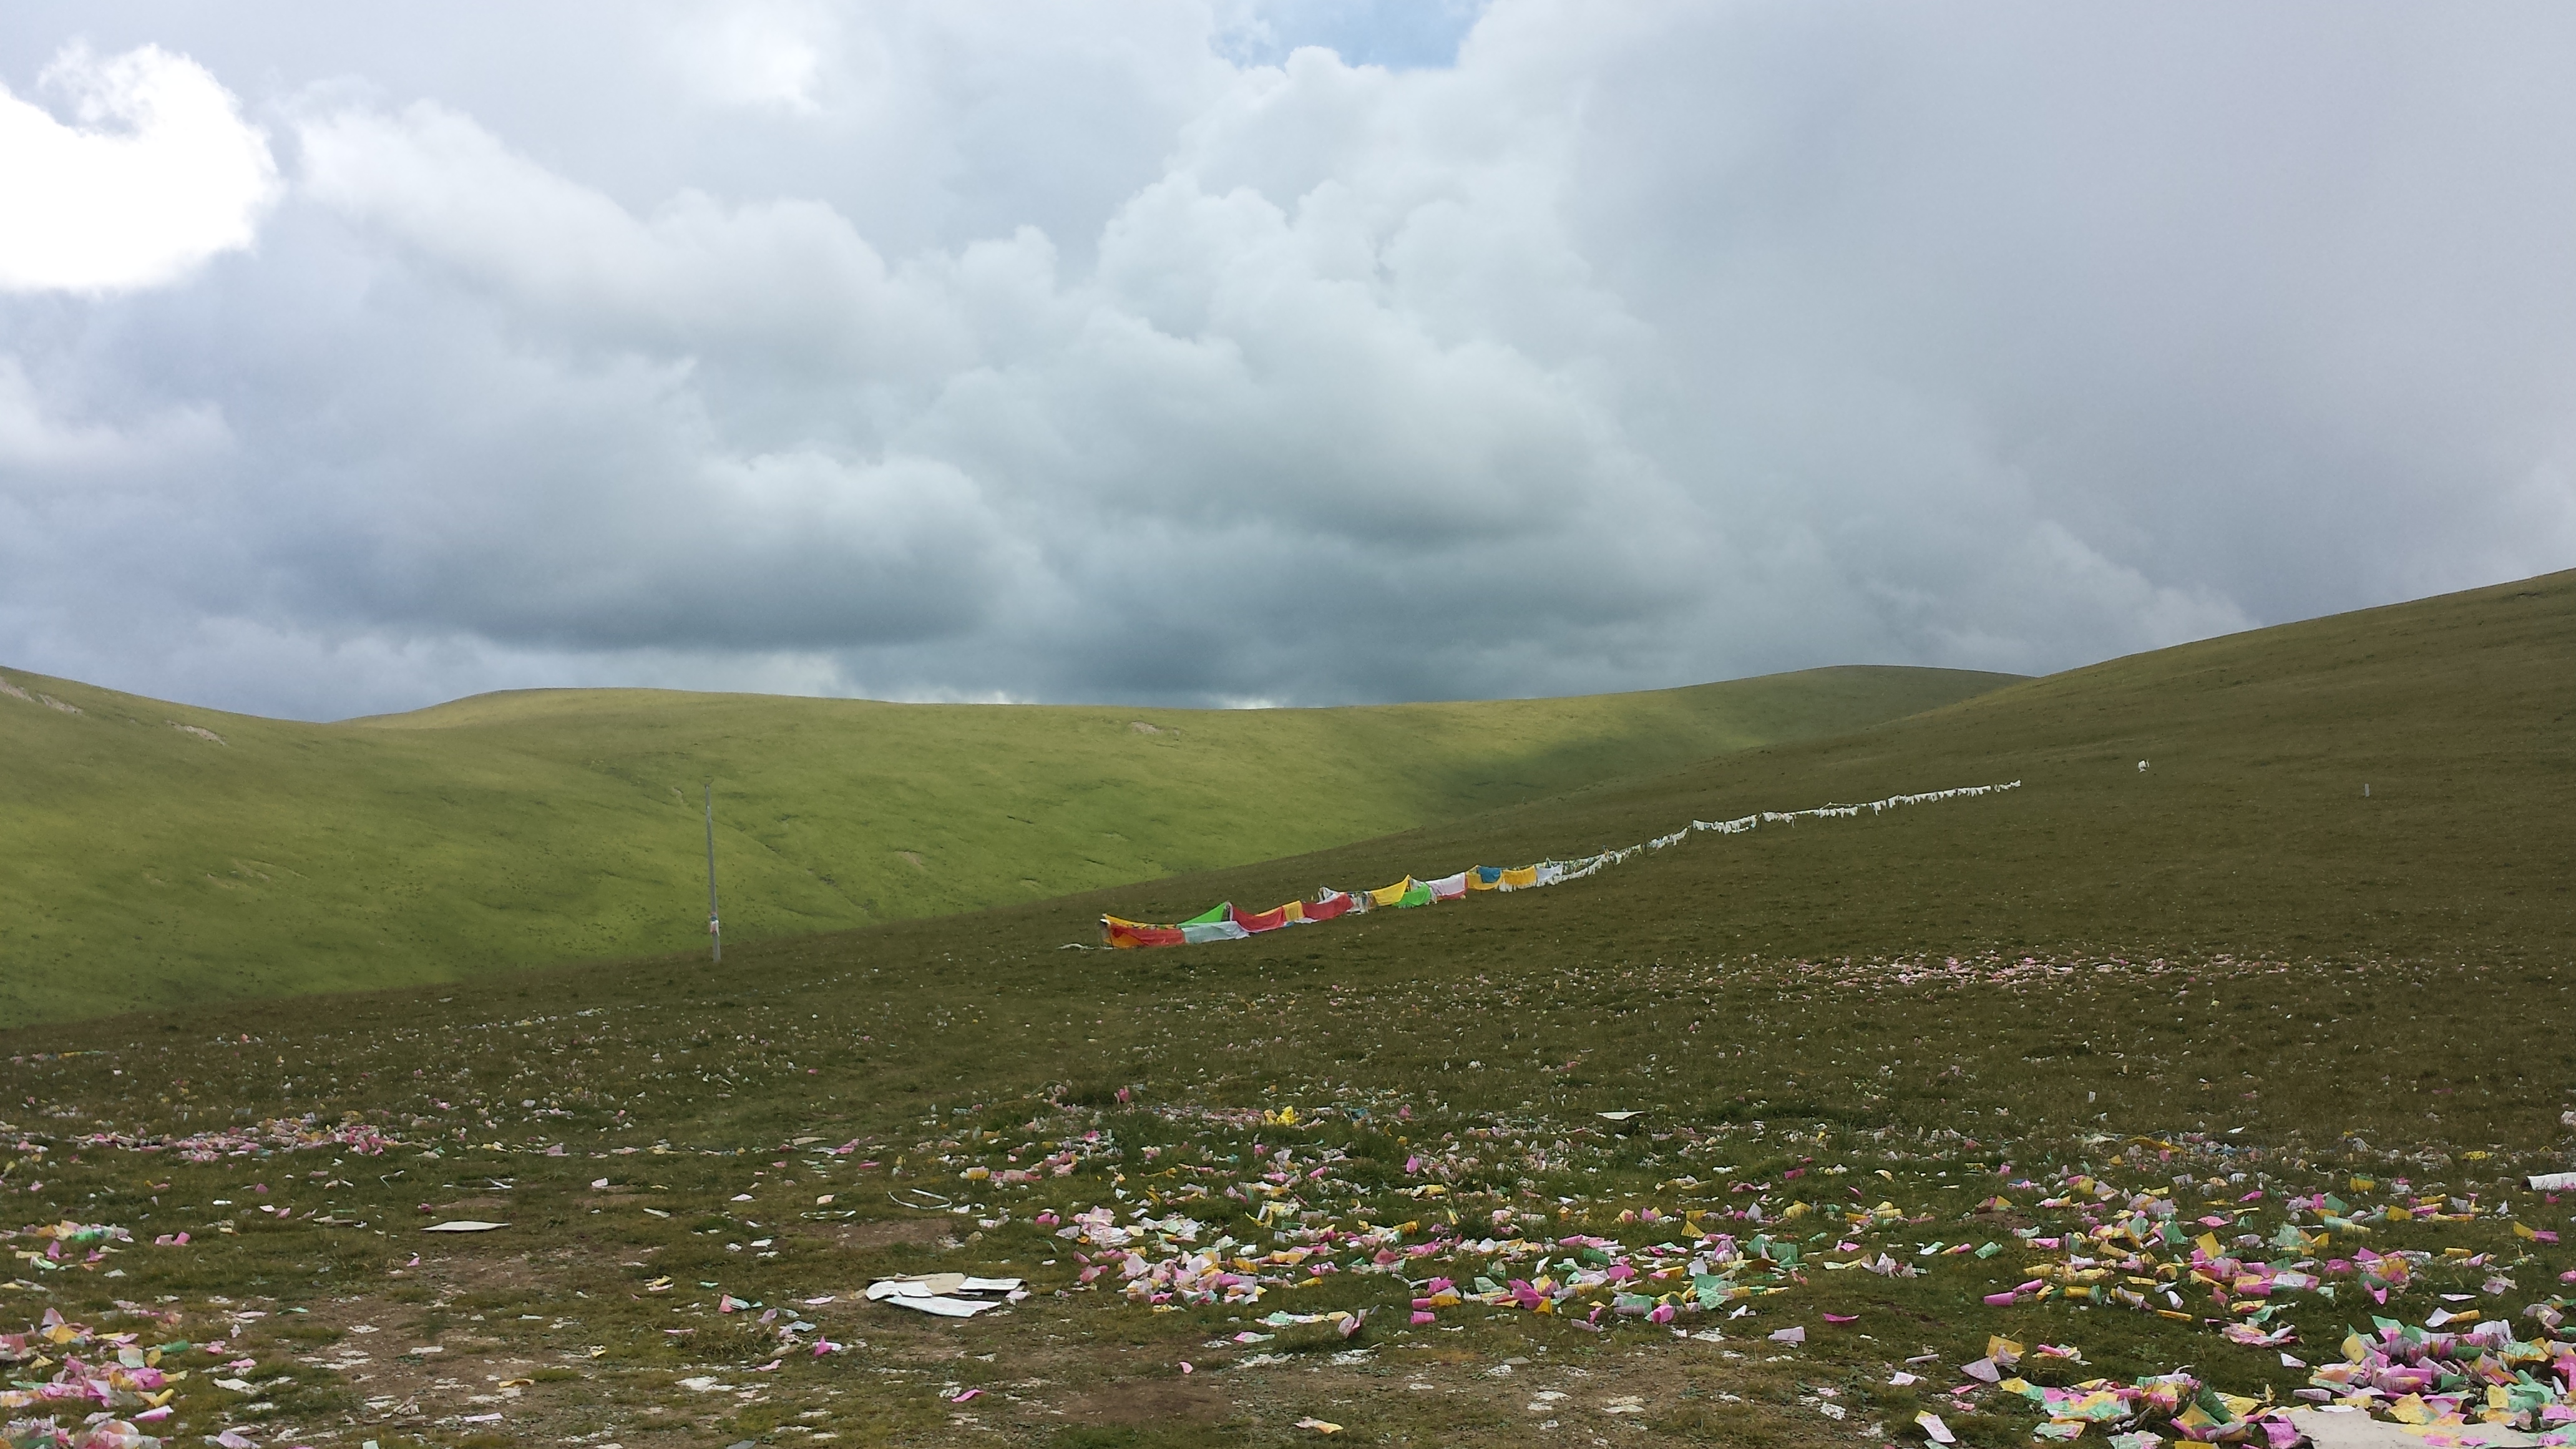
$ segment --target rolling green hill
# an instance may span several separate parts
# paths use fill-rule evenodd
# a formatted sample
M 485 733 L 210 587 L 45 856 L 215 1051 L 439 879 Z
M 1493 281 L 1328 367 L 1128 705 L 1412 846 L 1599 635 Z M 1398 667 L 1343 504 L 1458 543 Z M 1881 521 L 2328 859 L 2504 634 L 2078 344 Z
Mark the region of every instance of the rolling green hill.
M 1346 885 L 1628 845 L 1697 819 L 2021 778 L 2020 792 L 1728 837 L 1707 834 L 1574 887 L 1373 918 L 1372 938 L 1404 951 L 1417 936 L 1513 926 L 1649 958 L 1657 952 L 1894 953 L 1907 951 L 2117 949 L 2288 954 L 2541 952 L 2562 963 L 2576 946 L 2576 570 L 2505 585 L 2218 638 L 2034 679 L 1851 735 L 1757 748 L 1310 856 L 1096 897 L 1117 913 L 1160 920 L 1224 897 L 1261 905 L 1321 878 Z M 1314 950 L 1311 938 L 1288 944 L 1241 943 L 1227 951 Z
M 993 905 L 1315 849 L 1758 744 L 1844 732 L 1996 687 L 2010 677 L 1951 671 L 1852 667 L 1656 692 L 1570 699 L 1259 712 L 1006 706 L 939 706 L 642 691 L 537 691 L 484 696 L 404 715 L 319 726 L 220 714 L 13 671 L 0 708 L 0 1021 L 22 1022 L 203 1001 L 462 978 L 496 969 L 675 948 L 703 933 L 701 784 L 714 779 L 728 938 L 737 943 Z
M 22 1215 L 124 1225 L 136 1240 L 116 1273 L 50 1273 L 44 1303 L 87 1322 L 145 1298 L 259 1367 L 258 1401 L 202 1374 L 179 1387 L 177 1430 L 344 1415 L 396 1444 L 439 1432 L 404 1394 L 548 1362 L 488 1441 L 718 1442 L 829 1422 L 892 1446 L 954 1443 L 965 1385 L 996 1441 L 1059 1449 L 1313 1442 L 1302 1419 L 1326 1408 L 1355 1440 L 1473 1446 L 1527 1443 L 1534 1413 L 1627 1415 L 1657 1443 L 1835 1445 L 1931 1411 L 1973 1449 L 2032 1444 L 2042 1412 L 2020 1392 L 1950 1392 L 2001 1339 L 2059 1346 L 2016 1368 L 2047 1389 L 2186 1372 L 2229 1417 L 2324 1386 L 2359 1314 L 2436 1331 L 2471 1314 L 2564 1345 L 2565 1204 L 2525 1180 L 2570 1163 L 2576 1016 L 2576 573 L 2198 643 L 2021 684 L 1831 737 L 1763 746 L 1302 856 L 984 911 L 752 942 L 717 970 L 683 953 L 276 1004 L 245 1000 L 0 1033 Z M 1143 917 L 1638 841 L 1687 820 L 2014 778 L 2017 792 L 1689 841 L 1570 884 L 1176 950 L 1073 951 L 1103 908 Z M 1035 1296 L 979 1319 L 930 1321 L 848 1291 L 880 1273 L 1025 1275 Z M 360 1388 L 315 1352 L 354 1318 L 385 1332 Z M 846 1361 L 728 1305 L 806 1312 Z M 426 1214 L 506 1225 L 432 1243 Z M 2182 1403 L 2121 1409 L 2162 1434 Z

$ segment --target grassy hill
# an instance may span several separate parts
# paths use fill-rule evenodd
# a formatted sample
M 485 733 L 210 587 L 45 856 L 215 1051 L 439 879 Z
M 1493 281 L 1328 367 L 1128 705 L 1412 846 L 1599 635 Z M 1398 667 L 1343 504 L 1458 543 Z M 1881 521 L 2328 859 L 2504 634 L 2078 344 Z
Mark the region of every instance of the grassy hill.
M 1572 889 L 1468 904 L 1489 921 L 1528 919 L 1532 931 L 1599 932 L 1628 952 L 1892 953 L 1970 948 L 2245 953 L 2567 952 L 2576 935 L 2576 570 L 2486 589 L 2239 634 L 2029 680 L 1850 736 L 1762 747 L 1310 856 L 1098 897 L 1114 911 L 1160 919 L 1222 897 L 1265 903 L 1319 879 L 1351 884 L 1628 845 L 1697 819 L 2021 778 L 2026 788 L 2008 795 L 1730 837 L 1706 835 Z M 1426 912 L 1376 918 L 1387 941 L 1472 927 Z
M 1310 850 L 1754 745 L 1843 732 L 1995 687 L 2009 677 L 1950 671 L 1853 667 L 1654 692 L 1572 699 L 1249 712 L 925 705 L 639 691 L 535 691 L 484 696 L 403 715 L 316 726 L 217 713 L 14 672 L 0 706 L 0 960 L 0 1021 L 22 1022 L 212 1000 L 461 978 L 495 969 L 670 949 L 703 936 L 702 784 L 714 779 L 727 936 L 734 943 L 962 910 Z
M 258 1398 L 190 1379 L 169 1429 L 346 1422 L 390 1445 L 603 1437 L 642 1446 L 817 1436 L 922 1447 L 977 1436 L 1044 1449 L 1310 1443 L 1326 1418 L 1355 1441 L 1501 1447 L 1546 1426 L 1708 1446 L 1921 1443 L 1920 1411 L 1979 1449 L 2033 1443 L 2040 1390 L 2187 1372 L 2190 1389 L 2114 1411 L 2171 1440 L 2187 1401 L 2228 1416 L 2293 1402 L 2383 1319 L 2467 1361 L 2471 1320 L 2570 1351 L 2571 1205 L 2521 1180 L 2576 1161 L 2559 1113 L 2575 1106 L 2576 572 L 2191 645 L 2024 683 L 1832 738 L 1765 746 L 1297 857 L 980 912 L 749 944 L 719 972 L 685 953 L 274 1005 L 249 1001 L 0 1033 L 20 1214 L 130 1227 L 119 1277 L 30 1267 L 47 1304 L 80 1321 L 150 1301 L 178 1338 L 214 1337 Z M 1143 917 L 1638 841 L 1686 820 L 2012 778 L 2015 793 L 1687 842 L 1577 883 L 1177 950 L 1068 951 L 1103 908 Z M 1036 1297 L 961 1323 L 856 1300 L 873 1274 L 930 1270 L 1025 1275 Z M 1215 1249 L 1258 1302 L 1121 1292 L 1131 1269 L 1179 1274 Z M 2002 1386 L 1975 1386 L 1994 1335 L 2029 1349 Z M 448 1216 L 510 1224 L 460 1241 L 413 1231 Z M 363 1160 L 341 1143 L 371 1129 L 403 1144 Z M 441 1398 L 474 1383 L 517 1384 L 521 1397 Z

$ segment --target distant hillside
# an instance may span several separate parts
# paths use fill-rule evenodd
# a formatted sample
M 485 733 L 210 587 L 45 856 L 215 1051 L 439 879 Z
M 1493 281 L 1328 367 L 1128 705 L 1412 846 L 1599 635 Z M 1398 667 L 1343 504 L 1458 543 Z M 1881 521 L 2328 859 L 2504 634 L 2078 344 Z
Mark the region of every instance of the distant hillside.
M 1999 687 L 2009 675 L 1848 667 L 1663 691 L 1571 699 L 1270 711 L 923 705 L 642 691 L 536 691 L 484 696 L 405 715 L 318 726 L 225 714 L 0 670 L 0 1023 L 218 1000 L 462 978 L 496 969 L 667 950 L 703 939 L 701 787 L 714 779 L 727 936 L 731 943 L 952 912 L 1310 851 L 1764 744 L 1844 733 Z
M 2552 997 L 2576 962 L 2576 570 L 2480 590 L 2212 639 L 2032 680 L 1848 736 L 1758 748 L 1292 860 L 1097 895 L 1080 904 L 1163 920 L 1229 896 L 1255 909 L 1322 880 L 1349 884 L 1631 844 L 1688 821 L 2021 778 L 2016 793 L 1724 837 L 1708 834 L 1575 885 L 1168 953 L 1256 968 L 1265 953 L 1325 951 L 1338 972 L 1398 961 L 1422 970 L 1542 949 L 1569 959 L 1788 952 L 1811 955 L 2074 949 L 2507 959 L 2543 964 Z M 2394 1012 L 2514 1010 L 2513 1004 L 2390 1000 Z

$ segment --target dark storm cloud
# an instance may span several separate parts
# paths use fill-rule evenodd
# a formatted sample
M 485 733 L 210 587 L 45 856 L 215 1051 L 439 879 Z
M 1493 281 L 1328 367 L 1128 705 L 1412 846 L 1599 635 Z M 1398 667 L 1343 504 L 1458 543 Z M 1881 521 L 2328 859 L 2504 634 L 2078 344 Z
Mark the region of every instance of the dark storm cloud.
M 366 11 L 30 10 L 0 46 L 13 123 L 67 154 L 106 135 L 73 93 L 96 74 L 180 116 L 209 184 L 114 199 L 190 245 L 77 277 L 0 230 L 0 660 L 235 707 L 334 716 L 503 686 L 626 682 L 932 697 L 1307 703 L 1626 688 L 1857 659 L 2041 670 L 2229 629 L 2566 565 L 2575 549 L 2576 199 L 2576 109 L 2548 68 L 2569 37 L 2559 12 L 2185 8 L 1385 7 L 1316 5 L 547 7 L 514 14 L 511 39 Z M 81 39 L 91 68 L 36 77 Z

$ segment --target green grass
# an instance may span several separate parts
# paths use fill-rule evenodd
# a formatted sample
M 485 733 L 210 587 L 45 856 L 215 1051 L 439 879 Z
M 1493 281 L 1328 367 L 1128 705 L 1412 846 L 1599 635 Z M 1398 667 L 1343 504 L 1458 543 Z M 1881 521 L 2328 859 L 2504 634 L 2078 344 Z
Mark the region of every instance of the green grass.
M 2519 957 L 2576 941 L 2576 571 L 2489 589 L 2222 638 L 2041 678 L 1835 739 L 1767 747 L 1311 856 L 1095 897 L 1118 914 L 1155 919 L 1218 898 L 1265 902 L 1325 879 L 1349 885 L 1630 844 L 1696 820 L 2019 778 L 2026 787 L 2007 795 L 1733 837 L 1706 835 L 1573 890 L 1372 919 L 1366 940 L 1337 950 L 1392 956 L 1425 941 L 1462 963 L 1489 958 L 1491 932 L 1603 943 L 1627 955 L 2032 950 Z M 1291 935 L 1229 952 L 1305 954 L 1316 937 Z
M 1749 746 L 1838 733 L 1998 686 L 2006 676 L 1856 667 L 1672 690 L 1574 699 L 1248 712 L 915 705 L 638 691 L 534 691 L 473 698 L 411 714 L 320 726 L 218 714 L 19 673 L 0 706 L 0 861 L 0 1021 L 26 1022 L 175 1004 L 470 977 L 499 969 L 669 949 L 704 936 L 701 786 L 715 780 L 727 936 L 734 944 L 988 906 L 1338 844 Z
M 2178 1368 L 2234 1394 L 2288 1396 L 2307 1372 L 2216 1333 L 2234 1318 L 2173 1249 L 2103 1251 L 2114 1287 L 2144 1278 L 2173 1317 L 2066 1295 L 1990 1307 L 1983 1296 L 2069 1270 L 2104 1201 L 2167 1200 L 2245 1258 L 2309 1262 L 2338 1289 L 2271 1299 L 2297 1357 L 2330 1364 L 2347 1328 L 2471 1306 L 2535 1339 L 2576 1251 L 2514 1230 L 2576 1233 L 2576 1205 L 2521 1190 L 2519 1173 L 2576 1163 L 2570 806 L 2576 806 L 2576 574 L 2122 659 L 1826 740 L 1780 745 L 1302 857 L 1001 909 L 744 946 L 720 974 L 681 954 L 270 1006 L 245 1003 L 8 1032 L 0 1226 L 73 1217 L 197 1239 L 58 1269 L 22 1262 L 3 1302 L 116 1328 L 119 1300 L 181 1315 L 167 1330 L 254 1360 L 266 1415 L 197 1374 L 181 1388 L 179 1432 L 256 1419 L 345 1443 L 465 1442 L 471 1413 L 503 1412 L 495 1442 L 802 1443 L 814 1425 L 846 1444 L 1310 1444 L 1309 1415 L 1373 1443 L 1505 1445 L 1556 1418 L 1567 1439 L 1743 1445 L 1921 1442 L 1907 1422 L 1928 1406 L 1978 1446 L 2030 1443 L 2035 1414 L 2018 1398 L 1947 1392 L 1992 1334 L 2081 1349 L 2084 1365 L 2024 1363 L 2041 1384 Z M 1235 944 L 1118 954 L 1071 950 L 1102 908 L 1140 916 L 1633 842 L 1685 820 L 2018 777 L 2020 792 L 1686 843 L 1564 887 L 1331 923 Z M 1557 1315 L 1459 1306 L 1416 1328 L 1405 1312 L 1430 1276 L 1538 1267 L 1459 1248 L 1464 1231 L 1615 1238 L 1630 1253 L 1695 1236 L 1644 1209 L 1797 1245 L 1801 1267 L 1745 1269 L 1747 1316 L 1577 1327 L 1596 1290 Z M 1129 1303 L 1036 1216 L 1098 1204 L 1187 1214 L 1264 1255 L 1337 1231 L 1393 1230 L 1400 1278 L 1344 1247 L 1337 1272 L 1241 1306 Z M 872 1275 L 940 1268 L 1025 1275 L 1041 1293 L 1003 1314 L 944 1324 L 849 1300 Z M 382 1156 L 244 1142 L 205 1162 L 105 1143 L 95 1133 L 324 1126 L 353 1113 L 404 1140 Z M 2331 1264 L 2365 1249 L 2429 1254 L 2384 1306 Z M 1369 1309 L 1356 1338 L 1308 1325 L 1238 1345 L 1263 1313 Z M 780 1356 L 766 1308 L 793 1307 L 849 1353 Z M 413 1230 L 449 1215 L 511 1221 L 505 1233 L 443 1240 Z M 1824 1268 L 1884 1252 L 1920 1277 Z M 922 1187 L 959 1200 L 966 1214 L 903 1205 Z M 2333 1192 L 2341 1227 L 2286 1200 Z M 2293 1217 L 2317 1247 L 2269 1248 Z M 1922 1384 L 1892 1385 L 1893 1370 L 1929 1353 Z M 1038 1168 L 1027 1185 L 968 1175 Z M 1593 1113 L 1643 1110 L 1624 1133 Z

